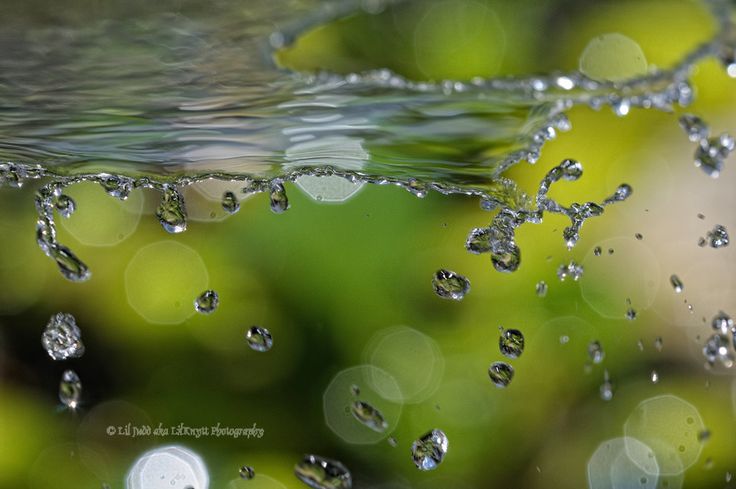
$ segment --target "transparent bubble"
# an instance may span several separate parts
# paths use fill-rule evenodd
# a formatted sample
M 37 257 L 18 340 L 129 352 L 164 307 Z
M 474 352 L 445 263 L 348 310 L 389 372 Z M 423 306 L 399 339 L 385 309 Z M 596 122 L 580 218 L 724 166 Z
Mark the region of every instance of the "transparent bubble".
M 386 398 L 383 393 L 389 393 L 392 399 L 401 399 L 401 394 L 398 382 L 388 373 L 371 365 L 362 365 L 343 370 L 334 377 L 326 389 L 323 396 L 323 407 L 326 423 L 335 434 L 348 443 L 359 444 L 373 444 L 382 441 L 396 428 L 402 412 L 402 404 Z M 375 430 L 356 419 L 351 408 L 355 400 L 351 387 L 355 385 L 360 386 L 360 400 L 369 404 L 379 410 L 387 426 L 385 430 L 379 431 Z
M 647 59 L 642 49 L 636 41 L 620 33 L 606 33 L 591 39 L 585 48 L 579 60 L 579 70 L 589 77 L 597 80 L 618 81 L 632 78 L 646 74 L 648 69 Z
M 645 243 L 631 238 L 614 238 L 599 243 L 604 248 L 612 248 L 616 250 L 615 254 L 597 258 L 593 252 L 589 252 L 583 262 L 588 280 L 581 281 L 580 288 L 584 299 L 590 307 L 603 317 L 619 319 L 624 317 L 625 310 L 624 305 L 628 297 L 635 297 L 638 311 L 645 310 L 651 306 L 655 299 L 662 280 L 660 273 L 659 259 Z
M 364 351 L 364 357 L 368 363 L 390 374 L 398 384 L 399 390 L 390 389 L 386 390 L 381 382 L 381 378 L 371 379 L 372 386 L 385 398 L 396 402 L 417 403 L 426 399 L 436 391 L 441 381 L 444 370 L 444 358 L 438 344 L 430 337 L 412 328 L 402 326 L 386 329 L 378 332 L 372 337 Z
M 164 240 L 141 248 L 131 260 L 125 272 L 125 288 L 129 304 L 136 312 L 151 323 L 162 324 L 179 324 L 195 314 L 195 310 L 192 306 L 192 297 L 196 297 L 207 288 L 209 278 L 207 269 L 201 257 L 194 249 L 172 240 Z
M 330 202 L 335 203 L 344 202 L 353 197 L 363 188 L 365 182 L 358 182 L 354 183 L 347 179 L 336 175 L 324 176 L 317 176 L 305 175 L 298 178 L 294 182 L 298 188 L 314 200 L 321 202 Z
M 625 435 L 640 440 L 651 448 L 656 456 L 661 475 L 678 475 L 695 463 L 699 457 L 703 446 L 698 439 L 698 434 L 705 429 L 702 419 L 697 409 L 693 405 L 674 395 L 664 395 L 648 399 L 640 403 L 629 416 L 624 426 Z M 633 450 L 627 444 L 627 451 L 629 455 L 635 462 Z M 638 464 L 644 470 L 648 469 L 644 464 Z
M 641 487 L 643 489 L 657 489 L 659 467 L 651 449 L 640 441 L 632 438 L 615 438 L 601 443 L 588 461 L 587 469 L 588 485 L 589 489 L 632 489 Z M 631 456 L 627 451 L 626 446 L 631 446 Z
M 79 242 L 88 246 L 113 246 L 123 241 L 135 232 L 138 226 L 143 208 L 144 200 L 142 192 L 132 192 L 126 200 L 110 198 L 98 184 L 89 182 L 85 182 L 69 186 L 65 191 L 78 203 L 75 213 L 68 219 L 57 220 L 61 227 L 68 232 Z
M 189 487 L 196 489 L 207 489 L 209 485 L 209 476 L 204 462 L 197 454 L 186 448 L 179 446 L 167 446 L 157 448 L 147 452 L 138 459 L 128 473 L 126 485 L 126 489 L 185 489 Z

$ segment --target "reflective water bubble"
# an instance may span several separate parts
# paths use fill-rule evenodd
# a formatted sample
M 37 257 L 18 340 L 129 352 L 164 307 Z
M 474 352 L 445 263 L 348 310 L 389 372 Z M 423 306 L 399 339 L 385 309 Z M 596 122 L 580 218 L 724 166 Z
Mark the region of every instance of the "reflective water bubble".
M 719 248 L 728 246 L 729 242 L 729 236 L 725 227 L 721 225 L 716 225 L 713 229 L 706 234 L 706 240 L 709 245 L 713 248 Z
M 466 240 L 465 246 L 468 251 L 474 254 L 479 254 L 491 252 L 492 249 L 491 244 L 491 230 L 488 228 L 474 228 L 469 234 Z
M 169 233 L 180 233 L 185 231 L 187 227 L 187 215 L 183 198 L 179 191 L 176 187 L 167 185 L 163 188 L 162 193 L 161 202 L 156 211 L 156 215 L 163 228 Z
M 388 443 L 391 447 L 395 447 L 394 448 L 398 446 L 398 442 L 395 437 L 391 436 L 388 439 Z
M 727 335 L 727 334 L 736 332 L 734 328 L 734 321 L 729 315 L 722 311 L 719 311 L 712 319 L 711 323 L 712 329 L 722 335 Z
M 494 268 L 498 271 L 504 273 L 510 273 L 516 271 L 519 267 L 521 263 L 521 250 L 516 244 L 510 246 L 508 251 L 500 252 L 493 252 L 491 255 L 491 261 Z
M 447 437 L 443 431 L 438 429 L 434 429 L 413 442 L 411 449 L 412 459 L 418 469 L 424 471 L 434 470 L 441 464 L 448 450 L 449 442 Z
M 541 281 L 536 284 L 535 291 L 538 297 L 545 297 L 548 291 L 548 286 L 545 281 Z
M 563 264 L 559 266 L 557 271 L 557 275 L 560 281 L 564 281 L 568 278 L 570 278 L 574 281 L 578 281 L 582 277 L 584 270 L 583 266 L 578 264 L 574 260 L 569 262 L 569 264 Z
M 189 487 L 196 489 L 207 489 L 209 485 L 209 476 L 203 460 L 195 452 L 180 446 L 163 446 L 148 451 L 138 459 L 128 473 L 126 484 L 126 489 L 185 489 Z
M 222 200 L 222 207 L 224 211 L 230 214 L 234 214 L 238 212 L 240 208 L 240 203 L 237 197 L 234 192 L 230 191 L 226 191 L 223 195 Z
M 613 399 L 615 390 L 615 386 L 610 378 L 608 371 L 604 371 L 604 378 L 603 383 L 599 386 L 599 392 L 600 398 L 605 401 L 609 401 Z
M 698 142 L 708 137 L 709 133 L 708 125 L 698 116 L 691 114 L 685 114 L 679 118 L 679 124 L 686 133 L 691 142 Z
M 440 269 L 435 274 L 432 280 L 433 289 L 438 296 L 445 299 L 449 299 L 459 301 L 463 299 L 470 289 L 470 283 L 467 278 L 452 271 Z
M 289 209 L 289 203 L 285 188 L 283 184 L 279 182 L 276 182 L 272 184 L 270 191 L 270 204 L 271 210 L 275 213 L 279 214 L 284 212 Z
M 595 340 L 590 342 L 588 346 L 588 354 L 591 360 L 595 364 L 600 364 L 605 357 L 605 352 L 602 346 L 599 341 Z
M 133 187 L 133 179 L 124 176 L 105 174 L 100 174 L 98 181 L 99 183 L 107 194 L 123 201 L 128 198 Z
M 340 462 L 315 455 L 306 455 L 301 463 L 297 464 L 294 469 L 296 477 L 308 486 L 314 489 L 350 489 L 352 486 L 352 478 L 348 469 Z
M 268 329 L 258 326 L 253 326 L 245 333 L 246 340 L 250 348 L 259 352 L 267 352 L 273 347 L 273 339 Z
M 59 399 L 63 405 L 71 409 L 76 409 L 78 406 L 81 399 L 82 391 L 82 386 L 81 381 L 77 374 L 72 370 L 64 370 L 59 386 Z
M 72 198 L 65 194 L 61 194 L 55 198 L 54 202 L 54 206 L 61 216 L 65 218 L 69 218 L 75 211 L 77 207 L 76 202 Z
M 682 281 L 681 281 L 677 275 L 674 274 L 670 276 L 670 283 L 676 293 L 680 293 L 684 290 L 684 286 Z
M 80 357 L 84 354 L 85 348 L 81 339 L 81 332 L 76 323 L 75 319 L 71 314 L 63 313 L 57 313 L 51 317 L 42 335 L 42 345 L 52 359 L 57 360 L 65 360 L 69 358 L 76 358 Z
M 588 489 L 625 489 L 669 487 L 658 485 L 660 480 L 658 463 L 651 449 L 639 440 L 621 437 L 605 441 L 599 445 L 590 458 L 587 465 Z M 631 452 L 627 452 L 627 446 L 631 446 Z M 672 487 L 668 489 L 676 489 Z
M 698 459 L 702 450 L 702 445 L 698 439 L 698 433 L 706 428 L 696 407 L 675 395 L 664 395 L 651 398 L 641 402 L 632 412 L 624 425 L 625 436 L 636 438 L 650 447 L 655 455 L 662 475 L 678 475 L 694 464 Z M 630 448 L 627 444 L 627 451 L 634 462 L 635 452 L 635 447 Z M 648 470 L 646 465 L 638 461 L 637 465 L 644 470 Z
M 507 387 L 512 381 L 514 374 L 514 370 L 512 366 L 504 362 L 493 362 L 490 366 L 488 370 L 489 377 L 496 387 L 501 388 Z
M 508 330 L 503 330 L 499 339 L 499 348 L 501 353 L 508 358 L 513 359 L 518 358 L 523 353 L 525 341 L 524 337 L 521 331 L 514 329 L 506 329 Z
M 216 310 L 219 304 L 219 295 L 213 290 L 206 290 L 195 299 L 194 304 L 196 311 L 202 314 L 210 314 Z
M 255 476 L 255 470 L 250 466 L 245 465 L 241 467 L 239 471 L 239 475 L 242 479 L 249 480 L 253 479 Z
M 370 404 L 364 401 L 354 401 L 351 405 L 351 411 L 355 419 L 374 431 L 379 432 L 383 432 L 388 428 L 388 424 L 381 412 Z
M 402 397 L 397 381 L 388 373 L 371 365 L 362 365 L 342 370 L 332 379 L 324 392 L 322 405 L 326 424 L 332 431 L 344 441 L 353 444 L 375 444 L 385 439 L 398 424 L 402 410 L 402 404 L 388 399 L 382 394 L 387 392 L 394 400 Z M 361 398 L 358 402 L 354 389 L 359 382 L 361 386 L 359 394 Z
M 55 260 L 59 270 L 66 279 L 75 282 L 80 282 L 88 280 L 91 276 L 91 272 L 85 263 L 83 263 L 69 248 L 57 243 L 50 246 L 47 250 L 49 256 Z

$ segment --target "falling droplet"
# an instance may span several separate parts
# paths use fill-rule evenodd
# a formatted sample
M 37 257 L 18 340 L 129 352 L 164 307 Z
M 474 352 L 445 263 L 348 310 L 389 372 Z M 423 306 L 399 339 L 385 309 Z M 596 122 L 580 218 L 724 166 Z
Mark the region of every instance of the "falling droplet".
M 57 313 L 51 317 L 42 336 L 42 345 L 52 359 L 57 360 L 63 360 L 80 357 L 84 354 L 85 348 L 81 340 L 81 332 L 76 323 L 75 319 L 71 314 L 63 313 Z
M 605 357 L 605 352 L 602 347 L 599 341 L 595 340 L 590 342 L 588 346 L 588 354 L 590 358 L 594 364 L 600 364 Z
M 629 319 L 627 320 L 632 321 L 636 319 L 637 318 L 637 314 L 636 310 L 631 307 L 629 307 L 626 312 L 626 319 Z
M 684 290 L 684 286 L 682 282 L 677 275 L 673 274 L 670 278 L 670 282 L 672 286 L 676 293 L 680 293 Z
M 536 284 L 536 295 L 540 297 L 545 297 L 547 294 L 548 290 L 548 286 L 545 281 L 541 281 Z
M 636 233 L 635 236 L 636 239 L 639 240 L 643 240 L 643 235 L 640 233 Z
M 663 340 L 661 337 L 657 337 L 655 340 L 654 345 L 656 350 L 660 352 L 662 351 L 663 347 Z
M 706 443 L 710 438 L 711 434 L 710 430 L 706 429 L 699 431 L 698 436 L 698 440 L 702 443 Z
M 55 260 L 60 271 L 65 278 L 74 282 L 80 282 L 88 280 L 92 275 L 89 269 L 68 247 L 54 242 L 48 249 L 49 256 Z
M 570 261 L 567 265 L 563 264 L 559 266 L 557 271 L 557 275 L 560 281 L 565 281 L 569 277 L 574 281 L 578 281 L 582 277 L 584 270 L 583 266 L 578 264 L 574 261 Z
M 62 375 L 62 378 L 59 387 L 59 398 L 63 405 L 71 409 L 76 409 L 81 398 L 82 388 L 81 382 L 77 374 L 72 370 L 65 370 Z
M 210 314 L 216 310 L 219 304 L 219 297 L 217 293 L 213 290 L 205 290 L 194 302 L 195 310 L 202 314 Z
M 272 337 L 269 331 L 265 328 L 257 326 L 253 326 L 246 332 L 246 339 L 250 348 L 256 351 L 263 352 L 269 351 L 272 347 L 273 343 Z
M 605 401 L 609 401 L 613 399 L 614 393 L 614 386 L 610 379 L 607 370 L 604 373 L 604 381 L 601 385 L 599 390 L 601 399 Z
M 706 239 L 709 245 L 713 248 L 718 248 L 725 247 L 729 245 L 729 236 L 724 226 L 720 225 L 716 225 L 713 229 L 706 234 Z
M 388 424 L 381 412 L 369 403 L 362 401 L 354 401 L 351 406 L 351 411 L 354 417 L 365 426 L 376 432 L 382 433 L 388 428 Z
M 413 462 L 419 470 L 424 471 L 434 470 L 441 464 L 448 450 L 449 440 L 443 431 L 438 429 L 434 429 L 413 442 L 411 449 Z
M 398 446 L 398 443 L 395 437 L 394 436 L 390 436 L 388 439 L 388 443 L 391 447 L 395 447 L 394 448 Z
M 709 337 L 703 348 L 703 353 L 709 365 L 713 365 L 717 360 L 727 366 L 731 360 L 731 356 L 728 347 L 729 340 L 727 336 L 718 333 Z
M 695 166 L 699 168 L 710 177 L 715 178 L 719 177 L 723 167 L 725 159 L 734 151 L 736 144 L 733 137 L 727 134 L 722 134 L 721 136 L 707 139 L 701 139 L 695 154 Z
M 736 333 L 736 331 L 734 328 L 734 321 L 729 315 L 722 311 L 718 311 L 720 312 L 714 316 L 711 322 L 711 325 L 714 330 L 722 335 L 726 335 L 730 333 Z
M 240 468 L 239 473 L 241 479 L 248 480 L 252 480 L 255 476 L 256 475 L 254 469 L 250 466 L 245 465 Z
M 595 256 L 601 256 L 602 252 L 602 248 L 600 246 L 596 246 L 593 251 Z
M 230 191 L 226 191 L 223 195 L 222 202 L 222 206 L 225 211 L 230 214 L 234 214 L 238 212 L 240 208 L 240 203 L 237 197 L 234 192 Z
M 699 117 L 692 114 L 686 114 L 681 116 L 679 120 L 680 125 L 692 142 L 699 142 L 699 141 L 707 138 L 709 134 L 709 129 L 706 123 Z
M 352 480 L 350 472 L 342 463 L 315 455 L 306 455 L 301 463 L 297 464 L 294 468 L 296 477 L 308 486 L 314 489 L 350 489 L 352 486 Z
M 499 340 L 499 348 L 501 353 L 508 358 L 512 359 L 516 359 L 523 353 L 525 341 L 524 337 L 521 331 L 514 329 L 503 330 Z
M 65 218 L 69 218 L 76 210 L 76 202 L 72 198 L 65 194 L 62 194 L 55 198 L 54 206 L 61 216 Z
M 652 370 L 651 374 L 650 375 L 651 382 L 656 385 L 659 381 L 659 376 L 656 370 Z
M 504 362 L 495 362 L 490 365 L 488 372 L 491 381 L 499 388 L 504 388 L 508 386 L 512 380 L 514 375 L 514 370 L 512 366 Z
M 279 214 L 284 212 L 289 209 L 289 203 L 285 188 L 281 182 L 276 182 L 271 185 L 270 196 L 270 204 L 271 210 L 275 213 Z
M 355 397 L 359 397 L 360 395 L 360 388 L 358 385 L 354 384 L 350 386 L 351 394 Z
M 497 271 L 505 273 L 510 273 L 515 271 L 519 268 L 521 261 L 521 249 L 515 244 L 509 247 L 511 248 L 507 251 L 491 254 L 491 258 L 492 264 Z
M 466 248 L 470 253 L 479 254 L 490 252 L 492 250 L 491 243 L 491 232 L 489 228 L 474 228 L 469 234 L 466 240 Z
M 432 281 L 433 288 L 436 294 L 441 298 L 459 301 L 463 299 L 470 289 L 470 283 L 467 278 L 454 272 L 443 269 L 439 269 L 435 274 Z
M 179 192 L 175 187 L 166 185 L 163 190 L 161 203 L 156 211 L 156 215 L 165 231 L 172 233 L 180 233 L 185 231 L 187 227 L 187 216 L 183 198 Z

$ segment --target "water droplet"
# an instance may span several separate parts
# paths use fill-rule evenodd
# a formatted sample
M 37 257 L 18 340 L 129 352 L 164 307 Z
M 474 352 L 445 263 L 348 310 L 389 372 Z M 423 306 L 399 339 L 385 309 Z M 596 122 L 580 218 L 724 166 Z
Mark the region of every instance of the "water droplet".
M 351 406 L 351 411 L 354 417 L 365 426 L 377 432 L 382 433 L 388 428 L 388 424 L 381 412 L 369 403 L 362 401 L 354 401 Z
M 432 281 L 433 288 L 436 294 L 441 298 L 459 301 L 463 299 L 470 289 L 470 283 L 467 278 L 454 272 L 443 269 L 439 269 L 435 274 Z
M 659 375 L 656 370 L 652 370 L 652 371 L 650 375 L 651 382 L 655 384 L 659 382 Z
M 101 174 L 98 181 L 103 188 L 105 192 L 112 196 L 121 200 L 126 200 L 128 197 L 133 187 L 133 180 L 127 177 L 105 174 Z
M 250 348 L 256 351 L 263 352 L 269 351 L 272 347 L 273 343 L 272 337 L 269 331 L 265 328 L 257 326 L 253 326 L 246 332 L 246 339 Z
M 709 129 L 706 123 L 699 117 L 692 114 L 685 114 L 679 118 L 679 123 L 688 136 L 691 142 L 697 142 L 707 138 L 709 134 Z
M 602 248 L 600 246 L 596 246 L 593 251 L 595 256 L 601 256 L 602 252 Z
M 350 389 L 353 396 L 356 397 L 360 396 L 360 388 L 358 385 L 354 384 L 352 385 L 351 385 Z
M 729 341 L 727 335 L 715 334 L 708 338 L 703 348 L 703 353 L 708 363 L 712 365 L 718 360 L 727 365 L 730 361 L 730 353 L 728 349 Z
M 512 366 L 504 362 L 495 362 L 490 365 L 488 372 L 491 381 L 499 388 L 504 388 L 508 386 L 512 380 L 514 375 L 514 370 Z
M 390 436 L 388 439 L 388 442 L 390 446 L 395 448 L 396 447 L 398 446 L 398 443 L 395 437 L 394 436 Z
M 609 248 L 608 250 L 608 254 L 611 255 L 615 254 L 614 253 L 614 249 L 613 248 Z
M 163 190 L 161 202 L 156 211 L 156 215 L 164 230 L 170 233 L 180 233 L 185 231 L 187 227 L 187 216 L 183 198 L 176 187 L 166 185 Z
M 448 450 L 448 438 L 442 430 L 434 429 L 413 442 L 411 449 L 413 462 L 421 471 L 427 471 L 436 469 L 442 462 Z
M 541 297 L 545 297 L 547 294 L 548 290 L 548 286 L 545 281 L 541 281 L 536 284 L 536 288 L 535 288 L 537 296 Z
M 210 314 L 216 310 L 219 304 L 219 297 L 217 293 L 213 290 L 205 290 L 194 302 L 195 310 L 202 314 Z
M 80 402 L 82 390 L 82 384 L 77 374 L 72 370 L 65 370 L 62 375 L 62 378 L 59 387 L 59 398 L 63 405 L 71 409 L 76 409 Z
M 729 245 L 729 236 L 724 226 L 720 225 L 716 225 L 713 229 L 706 234 L 706 239 L 709 245 L 713 248 L 718 248 L 725 247 Z
M 684 290 L 684 286 L 682 282 L 677 275 L 673 274 L 670 278 L 670 282 L 672 286 L 676 293 L 680 293 Z
M 240 468 L 239 473 L 240 477 L 245 480 L 250 480 L 254 478 L 256 474 L 255 475 L 255 470 L 250 466 L 245 465 Z
M 582 277 L 584 270 L 583 266 L 578 264 L 573 260 L 567 265 L 563 264 L 559 266 L 557 271 L 557 275 L 560 281 L 565 281 L 568 277 L 576 281 L 577 281 Z
M 57 243 L 53 243 L 48 249 L 49 256 L 55 260 L 60 271 L 65 278 L 74 282 L 80 282 L 88 280 L 92 276 L 89 268 L 67 247 Z
M 76 202 L 72 198 L 65 194 L 62 194 L 54 199 L 54 205 L 56 209 L 63 218 L 68 218 L 75 212 L 76 208 Z
M 226 191 L 223 195 L 222 202 L 222 206 L 225 211 L 230 214 L 234 214 L 238 212 L 240 208 L 240 203 L 237 197 L 234 192 L 230 191 Z
M 602 400 L 609 401 L 613 399 L 614 393 L 614 386 L 610 379 L 607 370 L 604 373 L 604 380 L 599 389 L 599 393 Z
M 637 233 L 636 232 L 635 237 L 637 240 L 641 240 L 643 239 L 643 235 L 641 233 Z
M 588 346 L 588 354 L 594 364 L 600 364 L 605 357 L 605 352 L 602 347 L 599 341 L 595 340 L 590 342 Z
M 275 213 L 279 214 L 284 212 L 289 209 L 289 203 L 285 188 L 281 182 L 276 182 L 271 185 L 270 196 L 270 204 L 271 210 Z
M 571 159 L 566 159 L 562 161 L 559 167 L 562 172 L 561 177 L 568 181 L 576 181 L 582 176 L 583 172 L 583 168 L 582 164 L 578 161 Z
M 465 246 L 468 251 L 474 254 L 479 254 L 486 253 L 491 251 L 491 232 L 489 228 L 475 228 L 468 235 Z
M 525 341 L 524 337 L 521 331 L 514 329 L 508 329 L 503 331 L 499 339 L 499 348 L 501 353 L 508 358 L 512 359 L 516 359 L 523 353 Z
M 726 134 L 722 134 L 721 136 L 707 139 L 702 139 L 699 144 L 695 154 L 695 166 L 702 169 L 705 173 L 713 178 L 718 178 L 721 172 L 726 158 L 733 152 L 736 145 L 734 138 Z
M 296 477 L 308 486 L 314 489 L 350 489 L 352 486 L 352 480 L 350 472 L 342 463 L 315 455 L 306 455 L 301 463 L 297 464 L 294 468 Z
M 631 307 L 629 307 L 626 312 L 626 319 L 630 320 L 631 321 L 635 320 L 637 318 L 637 314 L 636 310 Z
M 71 314 L 63 313 L 57 313 L 51 317 L 42 336 L 42 345 L 52 359 L 57 360 L 63 360 L 80 357 L 84 354 L 85 348 L 81 340 L 81 332 L 76 323 L 75 319 Z
M 661 352 L 663 348 L 663 340 L 661 337 L 657 337 L 655 340 L 654 345 L 656 350 Z
M 702 443 L 706 443 L 710 438 L 711 434 L 710 430 L 706 429 L 705 429 L 698 432 L 698 440 Z
M 734 328 L 734 321 L 729 315 L 722 311 L 718 311 L 720 312 L 714 316 L 711 322 L 712 327 L 714 330 L 722 335 L 726 335 L 731 332 L 732 333 L 736 332 Z
M 521 259 L 521 252 L 519 247 L 513 244 L 508 251 L 497 253 L 492 253 L 491 260 L 494 267 L 498 272 L 508 273 L 516 271 L 520 265 Z

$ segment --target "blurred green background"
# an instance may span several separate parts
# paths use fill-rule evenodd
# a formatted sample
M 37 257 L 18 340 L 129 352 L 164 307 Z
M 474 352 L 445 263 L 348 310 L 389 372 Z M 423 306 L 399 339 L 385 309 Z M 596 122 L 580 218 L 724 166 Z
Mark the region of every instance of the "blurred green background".
M 398 188 L 367 186 L 346 203 L 325 205 L 287 183 L 292 208 L 282 216 L 269 212 L 266 194 L 244 200 L 239 214 L 225 219 L 218 199 L 226 186 L 186 190 L 191 225 L 184 235 L 167 236 L 153 217 L 158 195 L 137 190 L 125 204 L 113 200 L 92 184 L 69 188 L 80 209 L 59 227 L 59 240 L 73 248 L 93 270 L 93 279 L 83 284 L 67 283 L 35 244 L 33 189 L 0 189 L 0 488 L 123 488 L 126 472 L 144 451 L 163 444 L 183 444 L 201 455 L 209 468 L 212 488 L 236 487 L 240 465 L 252 465 L 260 476 L 241 487 L 304 487 L 291 473 L 304 452 L 339 459 L 351 469 L 356 487 L 479 488 L 585 488 L 587 461 L 602 441 L 624 435 L 624 424 L 641 401 L 669 393 L 694 406 L 711 436 L 702 443 L 694 432 L 673 435 L 695 459 L 683 478 L 685 488 L 727 487 L 727 472 L 736 471 L 732 371 L 706 372 L 700 350 L 710 332 L 709 319 L 721 309 L 736 312 L 734 250 L 698 248 L 696 239 L 717 223 L 736 230 L 732 167 L 714 181 L 692 166 L 694 147 L 677 125 L 677 114 L 635 110 L 626 118 L 581 107 L 569 111 L 574 129 L 547 145 L 537 165 L 520 164 L 507 174 L 531 194 L 548 168 L 571 156 L 586 167 L 583 180 L 553 188 L 554 197 L 565 203 L 603 199 L 622 181 L 633 185 L 635 196 L 585 224 L 581 243 L 568 252 L 560 235 L 566 221 L 555 216 L 517 231 L 523 267 L 508 276 L 494 271 L 487 257 L 468 254 L 462 247 L 469 229 L 487 225 L 492 215 L 480 209 L 476 199 L 432 194 L 421 200 Z M 576 68 L 591 39 L 619 32 L 641 47 L 617 46 L 596 54 L 621 63 L 614 73 L 603 72 L 611 63 L 586 65 L 596 76 L 635 75 L 654 66 L 668 67 L 715 30 L 700 2 L 647 0 L 606 2 L 454 0 L 409 3 L 374 14 L 357 15 L 311 31 L 277 57 L 282 66 L 302 70 L 358 71 L 385 66 L 415 79 L 467 78 Z M 375 398 L 376 407 L 401 416 L 389 428 L 399 445 L 350 443 L 331 430 L 324 420 L 345 417 L 343 405 L 323 407 L 323 397 L 332 379 L 342 370 L 370 362 L 390 372 L 412 396 L 399 404 Z M 693 71 L 698 102 L 686 110 L 703 115 L 716 131 L 736 131 L 736 85 L 715 61 L 706 61 Z M 75 314 L 88 350 L 82 359 L 53 363 L 40 346 L 40 335 L 49 317 L 59 311 Z M 106 426 L 132 425 L 261 427 L 263 439 L 107 436 Z M 526 352 L 512 363 L 517 373 L 508 389 L 496 389 L 487 378 L 488 364 L 502 358 L 498 350 L 498 326 L 521 329 L 527 340 Z M 435 427 L 446 431 L 451 445 L 445 461 L 435 472 L 421 473 L 411 464 L 410 442 Z M 460 304 L 433 295 L 430 277 L 440 267 L 457 271 L 472 280 L 472 291 Z M 65 4 L 3 2 L 6 18 L 41 23 L 64 15 Z M 76 413 L 58 409 L 58 378 L 69 367 L 76 369 L 84 384 L 84 401 Z M 267 327 L 274 336 L 274 349 L 262 355 L 247 348 L 243 334 L 253 323 Z M 219 292 L 222 306 L 211 316 L 196 315 L 191 301 L 207 287 Z M 102 2 L 64 2 L 81 18 L 124 14 Z M 559 282 L 556 267 L 572 259 L 585 265 L 581 282 Z M 587 345 L 600 340 L 607 355 L 602 365 L 588 365 Z M 614 399 L 606 403 L 598 393 L 606 368 L 615 384 Z M 674 272 L 686 283 L 680 296 L 668 284 Z M 349 431 L 355 442 L 369 436 L 357 422 Z M 550 286 L 546 298 L 537 297 L 534 286 L 542 279 Z M 639 314 L 635 321 L 625 320 L 628 297 Z M 656 412 L 676 427 L 678 412 Z M 603 246 L 603 256 L 593 256 L 593 247 Z

